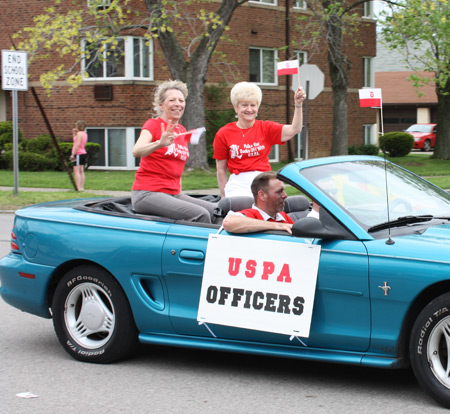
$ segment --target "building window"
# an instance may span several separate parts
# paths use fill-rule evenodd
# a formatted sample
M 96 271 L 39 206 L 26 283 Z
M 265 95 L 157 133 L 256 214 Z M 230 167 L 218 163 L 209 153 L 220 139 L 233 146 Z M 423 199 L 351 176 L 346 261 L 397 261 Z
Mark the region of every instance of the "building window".
M 299 62 L 300 67 L 301 65 L 307 63 L 307 52 L 301 51 L 295 51 L 295 55 Z
M 363 3 L 363 17 L 370 18 L 374 18 L 373 10 L 373 6 L 372 1 L 367 1 Z
M 106 8 L 107 7 L 111 6 L 111 0 L 87 0 L 88 7 Z
M 364 69 L 363 78 L 363 87 L 373 87 L 374 85 L 373 61 L 373 57 L 364 57 L 363 60 L 363 71 Z
M 299 9 L 306 10 L 307 6 L 306 2 L 303 0 L 296 0 L 294 3 L 294 7 L 295 9 Z
M 275 49 L 250 48 L 250 82 L 275 85 L 276 84 L 275 67 L 275 62 L 277 57 Z
M 101 149 L 96 160 L 89 162 L 91 169 L 121 169 L 125 170 L 134 169 L 139 165 L 139 160 L 132 156 L 131 150 L 140 134 L 140 128 L 128 127 L 122 128 L 87 128 L 86 131 L 90 142 L 101 144 Z
M 296 135 L 294 139 L 294 157 L 296 160 L 300 160 L 303 159 L 303 150 L 302 133 L 300 133 Z
M 269 162 L 279 162 L 279 145 L 273 145 L 269 154 Z
M 375 129 L 376 125 L 374 124 L 370 124 L 366 125 L 363 125 L 363 145 L 368 145 L 375 144 Z
M 95 49 L 92 45 L 85 41 L 83 45 L 85 56 L 83 63 L 83 73 L 85 73 L 87 79 L 140 79 L 153 80 L 153 71 L 152 42 L 142 37 L 126 37 L 124 38 L 117 38 L 117 43 L 113 44 L 111 43 L 107 44 L 104 50 Z
M 250 0 L 250 3 L 257 3 L 267 5 L 271 5 L 276 6 L 277 4 L 277 0 Z

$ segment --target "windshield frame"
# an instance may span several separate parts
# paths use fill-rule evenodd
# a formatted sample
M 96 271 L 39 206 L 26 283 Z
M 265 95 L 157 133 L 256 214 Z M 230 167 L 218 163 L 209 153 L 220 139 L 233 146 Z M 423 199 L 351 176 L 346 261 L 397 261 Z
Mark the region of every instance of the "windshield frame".
M 394 221 L 401 217 L 408 216 L 430 215 L 439 217 L 450 216 L 450 194 L 415 174 L 395 164 L 380 158 L 376 160 L 355 160 L 305 167 L 300 170 L 300 174 L 310 182 L 336 205 L 364 229 L 368 232 L 370 228 L 385 223 Z

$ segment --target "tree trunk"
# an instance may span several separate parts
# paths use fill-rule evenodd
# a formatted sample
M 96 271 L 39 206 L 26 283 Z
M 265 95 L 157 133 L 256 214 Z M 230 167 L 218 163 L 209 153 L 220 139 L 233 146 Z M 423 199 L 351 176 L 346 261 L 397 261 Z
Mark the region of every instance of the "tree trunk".
M 201 75 L 201 64 L 191 60 L 187 73 L 187 77 L 186 82 L 188 86 L 189 94 L 187 99 L 185 112 L 183 118 L 183 124 L 188 130 L 191 129 L 201 127 L 205 125 L 205 118 L 204 87 L 206 80 L 206 76 Z M 207 158 L 206 135 L 204 133 L 197 145 L 189 145 L 190 157 L 186 165 L 187 169 L 197 168 L 209 170 L 209 167 Z
M 332 144 L 331 155 L 346 155 L 348 152 L 348 133 L 347 110 L 347 87 L 332 87 L 333 93 L 333 117 L 332 140 Z
M 446 82 L 448 86 L 441 88 L 436 87 L 436 92 L 438 100 L 437 115 L 437 129 L 436 140 L 433 158 L 448 160 L 450 159 L 450 116 L 449 118 L 450 110 L 450 82 Z
M 223 23 L 206 28 L 208 35 L 200 38 L 197 47 L 192 55 L 187 56 L 179 44 L 175 34 L 171 31 L 159 31 L 159 41 L 167 61 L 172 77 L 186 83 L 188 88 L 188 95 L 185 112 L 181 123 L 188 129 L 196 128 L 204 126 L 205 120 L 204 95 L 204 87 L 207 79 L 206 75 L 211 57 L 223 32 L 228 24 L 236 8 L 248 0 L 222 0 L 217 13 Z M 206 137 L 203 136 L 198 145 L 190 145 L 190 157 L 186 165 L 187 168 L 209 169 L 207 158 Z M 150 16 L 157 16 L 153 20 L 157 28 L 161 23 L 161 12 L 164 8 L 164 3 L 160 0 L 145 0 Z
M 348 151 L 347 92 L 348 86 L 348 73 L 350 69 L 350 64 L 347 58 L 342 51 L 342 44 L 343 38 L 342 29 L 343 25 L 342 18 L 337 15 L 332 15 L 327 23 L 329 37 L 328 38 L 329 47 L 328 58 L 329 68 L 332 85 L 334 107 L 333 112 L 332 146 L 331 155 L 346 155 Z

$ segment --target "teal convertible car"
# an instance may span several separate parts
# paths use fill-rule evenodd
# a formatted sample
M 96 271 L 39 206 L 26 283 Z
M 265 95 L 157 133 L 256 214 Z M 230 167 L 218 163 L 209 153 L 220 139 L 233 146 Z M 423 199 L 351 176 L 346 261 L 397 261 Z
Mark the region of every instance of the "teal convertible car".
M 278 172 L 279 178 L 299 192 L 286 198 L 285 211 L 295 219 L 291 234 L 281 232 L 232 235 L 221 229 L 221 221 L 228 211 L 250 207 L 252 199 L 242 198 L 216 200 L 216 224 L 202 224 L 136 214 L 131 208 L 129 198 L 72 200 L 30 206 L 17 211 L 11 235 L 11 252 L 0 261 L 1 296 L 9 304 L 23 311 L 52 319 L 59 341 L 69 354 L 80 361 L 103 363 L 112 362 L 130 355 L 139 342 L 143 343 L 268 355 L 394 369 L 411 365 L 419 383 L 441 404 L 450 408 L 450 195 L 419 177 L 379 157 L 363 156 L 345 156 L 309 160 L 290 164 Z M 312 200 L 320 206 L 319 217 L 307 217 Z

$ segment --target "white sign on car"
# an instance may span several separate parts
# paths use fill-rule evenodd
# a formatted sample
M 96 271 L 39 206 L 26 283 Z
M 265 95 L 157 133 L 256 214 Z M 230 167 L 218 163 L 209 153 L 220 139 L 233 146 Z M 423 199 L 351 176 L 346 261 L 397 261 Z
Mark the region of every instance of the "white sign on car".
M 310 330 L 320 254 L 320 246 L 316 245 L 221 235 L 209 235 L 197 320 L 201 323 L 210 323 L 283 334 L 308 338 Z

